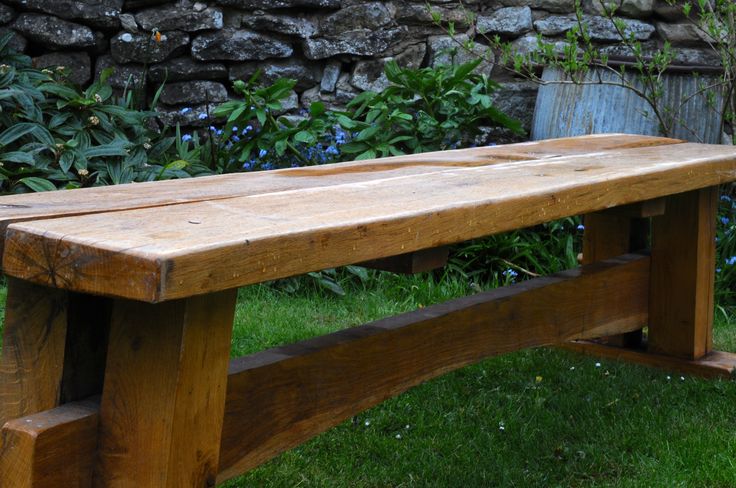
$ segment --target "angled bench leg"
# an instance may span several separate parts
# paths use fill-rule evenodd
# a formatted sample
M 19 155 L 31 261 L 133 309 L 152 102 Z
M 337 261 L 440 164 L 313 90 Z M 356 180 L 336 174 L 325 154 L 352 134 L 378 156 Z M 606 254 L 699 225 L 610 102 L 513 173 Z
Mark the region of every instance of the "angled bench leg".
M 581 353 L 618 359 L 708 377 L 730 377 L 736 370 L 736 354 L 726 352 L 712 351 L 712 335 L 714 300 L 715 247 L 715 226 L 718 192 L 717 186 L 674 195 L 667 197 L 665 213 L 652 217 L 652 239 L 648 333 L 646 349 L 635 349 L 582 341 L 564 346 Z
M 223 292 L 155 304 L 118 300 L 114 304 L 103 394 L 101 398 L 98 461 L 94 476 L 95 486 L 138 487 L 196 487 L 213 486 L 217 472 L 227 379 L 231 334 L 237 290 Z

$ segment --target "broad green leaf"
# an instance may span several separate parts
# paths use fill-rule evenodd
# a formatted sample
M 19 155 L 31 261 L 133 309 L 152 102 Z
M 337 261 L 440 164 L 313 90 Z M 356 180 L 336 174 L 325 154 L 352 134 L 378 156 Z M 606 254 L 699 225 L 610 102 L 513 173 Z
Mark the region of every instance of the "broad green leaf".
M 18 182 L 26 186 L 35 192 L 52 191 L 56 190 L 56 187 L 52 183 L 45 179 L 37 177 L 24 177 L 26 178 L 21 178 Z

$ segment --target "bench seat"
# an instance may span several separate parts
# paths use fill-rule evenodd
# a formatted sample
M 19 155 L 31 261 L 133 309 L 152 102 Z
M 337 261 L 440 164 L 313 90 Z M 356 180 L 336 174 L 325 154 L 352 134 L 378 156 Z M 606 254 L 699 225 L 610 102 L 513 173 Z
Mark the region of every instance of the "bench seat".
M 226 197 L 221 192 L 209 200 L 175 204 L 148 204 L 143 208 L 22 222 L 8 226 L 2 269 L 10 276 L 75 291 L 156 302 L 213 292 L 316 270 L 435 247 L 576 215 L 727 182 L 736 178 L 736 165 L 731 148 L 650 138 L 655 145 L 606 149 L 591 153 L 558 155 L 544 150 L 545 157 L 529 159 L 519 144 L 512 152 L 523 157 L 487 156 L 488 148 L 452 152 L 427 157 L 431 164 L 425 165 L 415 156 L 394 159 L 385 164 L 374 162 L 275 171 L 268 174 L 238 175 L 243 189 Z M 116 192 L 116 196 L 140 191 L 137 184 Z M 207 188 L 207 178 L 184 182 L 189 187 L 200 181 Z M 479 165 L 478 157 L 491 159 Z

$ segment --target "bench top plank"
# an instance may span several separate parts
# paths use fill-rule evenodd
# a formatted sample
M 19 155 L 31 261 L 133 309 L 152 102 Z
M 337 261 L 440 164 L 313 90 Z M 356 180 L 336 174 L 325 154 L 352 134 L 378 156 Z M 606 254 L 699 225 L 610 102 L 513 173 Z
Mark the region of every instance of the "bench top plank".
M 71 290 L 156 302 L 215 291 L 316 270 L 438 246 L 536 224 L 565 216 L 580 214 L 736 180 L 736 149 L 724 146 L 683 143 L 601 151 L 481 166 L 463 165 L 410 175 L 392 173 L 378 179 L 269 192 L 231 198 L 117 212 L 115 216 L 94 214 L 18 223 L 9 226 L 3 264 L 6 274 Z
M 458 166 L 479 166 L 526 159 L 539 159 L 584 153 L 593 150 L 605 150 L 675 144 L 683 141 L 659 137 L 612 134 L 574 137 L 490 147 L 484 147 L 384 158 L 372 161 L 359 161 L 278 171 L 230 174 L 191 179 L 173 180 L 78 189 L 73 191 L 45 192 L 3 196 L 0 200 L 0 252 L 6 227 L 12 222 L 170 205 L 200 201 L 207 201 L 272 192 L 379 179 L 389 176 L 421 174 Z

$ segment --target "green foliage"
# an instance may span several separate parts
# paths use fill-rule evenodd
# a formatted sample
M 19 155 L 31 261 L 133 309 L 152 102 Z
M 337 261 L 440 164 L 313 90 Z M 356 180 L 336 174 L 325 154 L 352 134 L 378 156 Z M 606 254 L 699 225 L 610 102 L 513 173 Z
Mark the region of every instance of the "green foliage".
M 270 169 L 282 167 L 316 164 L 308 154 L 308 148 L 324 144 L 331 135 L 331 125 L 325 106 L 318 101 L 311 105 L 309 113 L 301 117 L 291 117 L 283 115 L 284 103 L 289 97 L 297 80 L 281 79 L 268 86 L 258 86 L 259 71 L 248 82 L 238 81 L 234 83 L 234 90 L 241 95 L 243 99 L 226 102 L 217 107 L 214 112 L 214 116 L 226 118 L 226 122 L 222 133 L 215 131 L 215 135 L 230 154 L 227 160 L 219 163 L 219 170 L 223 172 L 257 169 Z
M 63 70 L 39 70 L 32 68 L 30 58 L 13 52 L 7 46 L 9 36 L 0 39 L 0 192 L 42 191 L 105 184 L 115 184 L 152 179 L 163 176 L 182 175 L 182 171 L 172 171 L 151 163 L 164 157 L 166 144 L 153 144 L 154 135 L 146 125 L 154 113 L 129 109 L 113 96 L 112 88 L 106 82 L 111 72 L 104 71 L 99 80 L 84 91 L 66 81 Z
M 356 159 L 363 159 L 447 149 L 470 145 L 479 132 L 481 126 L 506 127 L 518 134 L 523 133 L 520 123 L 508 117 L 493 106 L 493 93 L 499 86 L 486 76 L 474 72 L 481 60 L 460 65 L 417 69 L 400 68 L 393 60 L 385 65 L 386 78 L 393 84 L 380 93 L 366 92 L 359 95 L 348 104 L 349 112 L 336 115 L 336 120 L 344 129 L 353 133 L 352 141 L 340 149 Z
M 717 227 L 716 248 L 717 252 L 716 261 L 716 302 L 722 310 L 729 308 L 736 311 L 736 193 L 735 188 L 732 184 L 720 197 Z

